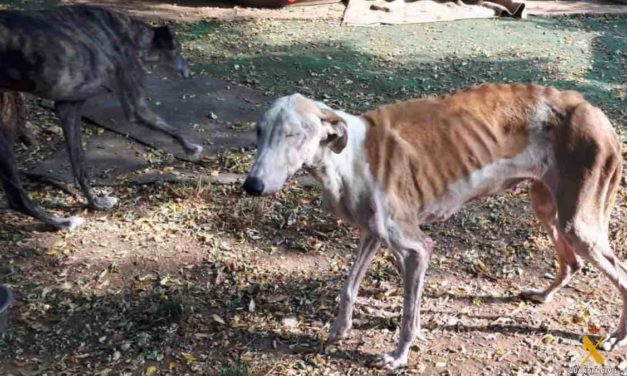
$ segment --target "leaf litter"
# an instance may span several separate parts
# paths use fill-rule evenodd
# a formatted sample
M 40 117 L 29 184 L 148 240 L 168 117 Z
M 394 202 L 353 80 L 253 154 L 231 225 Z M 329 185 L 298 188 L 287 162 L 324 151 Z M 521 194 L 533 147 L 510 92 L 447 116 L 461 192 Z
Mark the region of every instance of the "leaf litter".
M 320 190 L 291 183 L 273 198 L 248 198 L 237 185 L 206 185 L 188 182 L 111 188 L 122 204 L 110 212 L 96 212 L 82 208 L 80 199 L 52 187 L 32 186 L 33 198 L 55 213 L 75 212 L 89 219 L 85 226 L 72 233 L 48 233 L 30 219 L 8 212 L 0 218 L 0 263 L 11 267 L 12 273 L 1 278 L 15 293 L 9 332 L 0 342 L 0 374 L 131 375 L 272 375 L 379 374 L 367 366 L 373 355 L 393 347 L 398 331 L 402 301 L 398 277 L 388 251 L 381 250 L 363 283 L 356 307 L 353 333 L 338 345 L 323 346 L 337 307 L 337 298 L 358 240 L 356 231 L 320 210 Z M 605 279 L 589 266 L 551 304 L 539 306 L 514 299 L 523 288 L 547 286 L 555 272 L 554 253 L 537 221 L 530 215 L 527 194 L 522 190 L 473 203 L 446 223 L 424 227 L 438 243 L 428 273 L 422 308 L 423 333 L 428 341 L 415 344 L 406 374 L 558 374 L 582 359 L 578 339 L 592 327 L 602 335 L 618 322 L 620 299 Z M 543 64 L 538 51 L 525 45 L 497 50 L 480 45 L 462 46 L 446 45 L 447 26 L 433 25 L 410 28 L 380 28 L 378 32 L 340 29 L 323 22 L 294 22 L 254 21 L 246 24 L 224 23 L 184 45 L 196 68 L 281 95 L 293 89 L 294 82 L 304 92 L 350 110 L 362 110 L 387 101 L 441 92 L 485 80 L 507 80 L 511 67 L 497 63 L 504 53 Z M 167 171 L 187 169 L 206 177 L 231 172 L 245 173 L 253 160 L 252 150 L 237 150 L 211 157 L 198 164 L 183 163 L 155 151 L 152 168 Z M 43 128 L 37 137 L 46 140 L 41 150 L 17 150 L 26 166 L 61 140 L 54 116 L 34 102 L 29 105 L 30 120 Z M 415 67 L 404 62 L 423 57 L 389 49 L 389 34 L 400 30 L 433 38 L 423 51 L 434 56 L 434 63 Z M 610 228 L 611 244 L 622 259 L 626 259 L 627 192 L 624 180 Z M 584 19 L 558 20 L 540 27 L 548 43 L 561 33 L 556 26 L 592 25 L 596 37 L 619 21 L 610 18 L 599 21 Z M 610 92 L 612 100 L 602 104 L 622 132 L 625 122 L 623 84 L 598 91 L 598 99 Z M 557 58 L 537 73 L 527 62 L 520 69 L 549 82 L 568 79 L 565 62 Z M 511 25 L 498 20 L 497 27 L 512 33 L 529 32 L 529 25 Z M 607 354 L 608 363 L 626 369 L 624 353 Z M 557 39 L 559 48 L 570 53 L 574 41 Z M 573 71 L 574 82 L 589 81 L 584 70 Z M 305 50 L 296 62 L 288 52 Z M 214 68 L 200 65 L 208 56 L 215 64 Z M 619 70 L 625 56 L 613 55 Z M 476 71 L 476 56 L 487 58 Z M 602 46 L 610 49 L 613 39 Z M 483 20 L 475 27 L 484 30 Z

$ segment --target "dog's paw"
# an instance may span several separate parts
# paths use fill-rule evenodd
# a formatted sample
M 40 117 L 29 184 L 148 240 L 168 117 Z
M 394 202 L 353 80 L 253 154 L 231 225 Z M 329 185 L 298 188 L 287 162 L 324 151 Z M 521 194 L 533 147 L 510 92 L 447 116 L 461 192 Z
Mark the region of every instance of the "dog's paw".
M 618 347 L 621 347 L 627 345 L 627 335 L 620 335 L 616 333 L 612 335 L 601 344 L 601 348 L 606 351 L 610 351 Z
M 331 328 L 329 333 L 329 337 L 327 341 L 329 343 L 334 343 L 345 338 L 352 326 L 352 320 L 344 320 L 336 318 Z
M 527 290 L 520 293 L 520 297 L 525 300 L 528 300 L 536 303 L 543 304 L 552 301 L 553 295 L 548 293 L 544 290 Z
M 57 229 L 62 229 L 66 230 L 71 231 L 75 230 L 78 226 L 82 225 L 85 221 L 83 218 L 77 216 L 73 216 L 71 217 L 60 219 L 58 221 L 58 225 L 55 226 L 59 228 Z
M 200 155 L 201 157 L 203 151 L 203 147 L 200 145 L 192 143 L 187 143 L 185 146 L 186 152 L 191 155 L 195 158 L 200 158 Z
M 393 370 L 399 368 L 407 366 L 408 357 L 407 355 L 401 356 L 403 355 L 398 355 L 396 351 L 393 351 L 379 355 L 373 365 L 378 368 Z
M 72 231 L 86 222 L 85 221 L 82 217 L 77 216 L 74 216 L 67 218 L 68 226 L 65 228 L 70 231 Z
M 109 196 L 101 196 L 95 198 L 93 203 L 90 205 L 94 208 L 100 210 L 107 210 L 112 208 L 117 205 L 119 201 L 117 198 Z

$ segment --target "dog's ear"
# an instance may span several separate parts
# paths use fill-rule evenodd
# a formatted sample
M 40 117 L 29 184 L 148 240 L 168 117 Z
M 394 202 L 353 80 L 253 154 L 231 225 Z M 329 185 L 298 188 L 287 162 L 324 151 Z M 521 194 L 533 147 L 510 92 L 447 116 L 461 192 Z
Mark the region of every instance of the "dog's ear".
M 338 114 L 331 110 L 327 109 L 321 109 L 321 120 L 323 124 L 328 124 L 330 128 L 326 138 L 323 141 L 332 151 L 339 154 L 346 147 L 348 139 L 348 131 L 346 122 Z
M 170 50 L 174 49 L 175 47 L 174 37 L 170 30 L 168 26 L 161 26 L 153 28 L 154 33 L 154 37 L 153 42 L 155 47 L 160 48 L 164 48 Z

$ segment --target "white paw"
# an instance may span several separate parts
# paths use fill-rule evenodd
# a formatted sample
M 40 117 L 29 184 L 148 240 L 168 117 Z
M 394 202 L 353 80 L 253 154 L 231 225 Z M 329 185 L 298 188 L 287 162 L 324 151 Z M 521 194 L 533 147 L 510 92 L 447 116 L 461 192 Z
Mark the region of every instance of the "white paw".
M 67 218 L 68 223 L 67 228 L 69 231 L 73 231 L 75 229 L 79 226 L 83 224 L 86 221 L 81 217 L 77 216 L 74 216 Z
M 193 157 L 198 158 L 200 157 L 203 151 L 203 147 L 200 145 L 192 143 L 186 144 L 187 152 L 193 156 Z
M 520 296 L 524 299 L 532 301 L 541 304 L 550 302 L 553 298 L 553 294 L 548 294 L 543 290 L 527 290 L 522 292 L 521 292 Z
M 391 352 L 385 353 L 380 355 L 378 360 L 376 361 L 374 365 L 379 368 L 385 368 L 391 370 L 397 369 L 398 368 L 407 366 L 408 357 L 407 355 L 403 356 L 399 356 L 395 350 Z
M 328 342 L 330 343 L 334 343 L 342 339 L 346 338 L 348 332 L 352 326 L 352 320 L 342 320 L 337 317 L 330 330 Z
M 86 221 L 82 218 L 77 216 L 71 216 L 73 217 L 63 218 L 54 218 L 55 222 L 55 227 L 59 229 L 63 229 L 65 230 L 72 231 L 85 222 Z
M 611 336 L 603 342 L 601 346 L 603 350 L 608 351 L 610 351 L 618 347 L 619 347 L 623 346 L 627 344 L 627 335 L 622 335 L 614 334 Z
M 93 205 L 96 209 L 103 210 L 110 209 L 117 205 L 117 203 L 120 201 L 116 198 L 111 196 L 103 196 L 99 197 L 96 197 Z

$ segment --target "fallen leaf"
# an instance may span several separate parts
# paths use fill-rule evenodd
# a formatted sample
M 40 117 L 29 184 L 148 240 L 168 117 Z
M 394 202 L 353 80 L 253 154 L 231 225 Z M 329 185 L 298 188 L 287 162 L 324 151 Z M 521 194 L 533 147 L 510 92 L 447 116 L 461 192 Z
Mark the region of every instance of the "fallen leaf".
M 216 314 L 214 314 L 211 316 L 213 320 L 223 325 L 227 324 L 226 323 L 221 317 Z
M 181 354 L 183 358 L 186 362 L 188 364 L 195 361 L 197 359 L 192 355 L 187 353 L 183 353 Z

